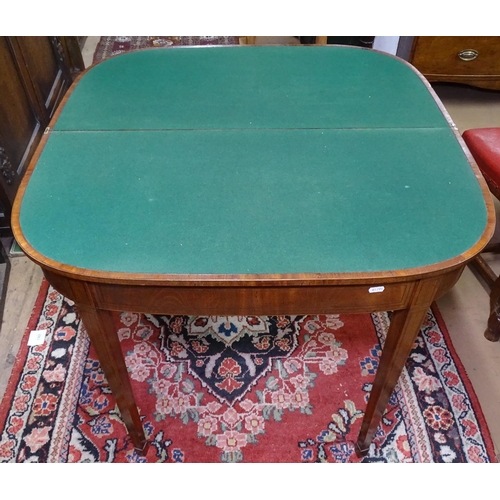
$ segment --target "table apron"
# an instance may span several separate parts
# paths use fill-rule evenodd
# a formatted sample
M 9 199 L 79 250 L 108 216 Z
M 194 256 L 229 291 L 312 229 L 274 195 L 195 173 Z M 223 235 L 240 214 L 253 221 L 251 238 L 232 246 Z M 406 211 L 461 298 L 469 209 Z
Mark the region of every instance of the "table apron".
M 197 315 L 269 315 L 359 313 L 406 309 L 409 305 L 415 288 L 422 277 L 410 281 L 391 283 L 379 286 L 357 284 L 353 285 L 289 286 L 206 286 L 177 286 L 114 284 L 88 282 L 45 271 L 45 275 L 54 288 L 77 304 L 86 305 L 99 309 L 114 311 L 140 312 L 156 314 Z M 452 287 L 461 275 L 462 267 L 443 274 L 436 298 Z

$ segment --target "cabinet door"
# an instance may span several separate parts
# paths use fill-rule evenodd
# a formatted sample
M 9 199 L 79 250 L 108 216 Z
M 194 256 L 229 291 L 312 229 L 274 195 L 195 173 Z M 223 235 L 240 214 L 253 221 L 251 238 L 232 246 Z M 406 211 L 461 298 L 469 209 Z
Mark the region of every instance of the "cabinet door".
M 12 203 L 21 178 L 44 129 L 44 124 L 38 113 L 38 106 L 34 96 L 30 91 L 29 84 L 23 77 L 15 56 L 15 50 L 7 37 L 0 37 L 0 99 L 0 177 L 5 196 L 1 196 L 3 205 L 7 199 Z M 3 207 L 5 212 L 10 213 L 10 207 Z
M 10 217 L 11 207 L 23 175 L 43 132 L 72 82 L 74 76 L 83 69 L 83 60 L 79 51 L 75 49 L 76 37 L 0 37 L 0 230 L 10 227 Z
M 39 103 L 40 108 L 46 122 L 50 120 L 55 110 L 71 83 L 72 79 L 68 68 L 65 62 L 65 56 L 60 37 L 10 37 L 17 53 L 18 60 L 23 61 L 27 74 Z

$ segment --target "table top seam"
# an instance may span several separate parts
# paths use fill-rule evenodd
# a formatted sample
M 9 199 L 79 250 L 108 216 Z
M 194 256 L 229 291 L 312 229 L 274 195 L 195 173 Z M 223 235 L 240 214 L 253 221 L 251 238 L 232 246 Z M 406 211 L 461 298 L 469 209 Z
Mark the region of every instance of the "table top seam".
M 409 130 L 413 131 L 424 130 L 450 130 L 449 126 L 440 126 L 438 127 L 333 127 L 329 128 L 321 127 L 297 127 L 293 128 L 287 127 L 265 127 L 245 128 L 241 127 L 229 128 L 167 128 L 121 129 L 67 129 L 63 130 L 55 129 L 51 129 L 49 133 L 85 133 L 108 132 L 169 132 L 173 131 L 180 132 L 218 132 L 241 131 L 332 131 L 346 131 L 350 130 L 369 131 L 394 131 Z

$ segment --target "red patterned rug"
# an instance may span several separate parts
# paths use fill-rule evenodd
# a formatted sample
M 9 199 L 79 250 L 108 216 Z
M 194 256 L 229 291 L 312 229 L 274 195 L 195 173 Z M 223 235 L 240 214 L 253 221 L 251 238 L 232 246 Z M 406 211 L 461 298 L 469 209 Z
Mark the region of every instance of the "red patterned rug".
M 163 47 L 175 45 L 239 45 L 239 37 L 235 36 L 147 36 L 143 37 L 125 36 L 120 37 L 101 37 L 93 57 L 93 63 L 98 62 L 105 58 L 132 50 L 156 47 Z
M 209 317 L 159 316 L 124 313 L 116 315 L 116 325 L 150 446 L 145 458 L 135 453 L 97 360 L 72 302 L 62 297 L 44 281 L 0 411 L 0 462 L 358 462 L 354 447 L 389 321 L 388 314 L 262 317 Z M 489 433 L 473 389 L 453 348 L 439 312 L 430 311 L 367 456 L 362 462 L 496 462 Z M 27 333 L 46 328 L 45 344 L 27 348 Z

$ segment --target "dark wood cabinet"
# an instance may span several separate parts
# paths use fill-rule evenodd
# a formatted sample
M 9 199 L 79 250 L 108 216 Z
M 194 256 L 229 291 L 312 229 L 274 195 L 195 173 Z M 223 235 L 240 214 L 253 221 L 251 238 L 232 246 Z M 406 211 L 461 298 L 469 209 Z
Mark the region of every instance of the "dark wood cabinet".
M 79 49 L 77 37 L 0 37 L 0 228 L 0 232 L 10 232 L 10 215 L 13 201 L 22 177 L 38 143 L 55 110 L 77 74 L 84 69 L 83 60 Z
M 460 83 L 493 90 L 500 90 L 500 37 L 440 37 L 424 36 L 414 38 L 409 60 L 430 82 L 439 82 Z

